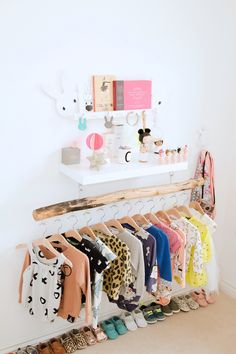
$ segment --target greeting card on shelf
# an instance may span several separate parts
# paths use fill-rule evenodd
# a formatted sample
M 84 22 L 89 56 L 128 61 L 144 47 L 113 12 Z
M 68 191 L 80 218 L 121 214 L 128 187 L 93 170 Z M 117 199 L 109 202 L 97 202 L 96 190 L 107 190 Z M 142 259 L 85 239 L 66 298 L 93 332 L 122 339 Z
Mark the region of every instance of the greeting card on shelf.
M 113 111 L 114 107 L 113 106 L 113 82 L 116 78 L 112 75 L 97 75 L 93 76 L 93 89 L 94 111 L 97 112 L 102 112 Z
M 146 109 L 151 109 L 151 100 L 152 82 L 149 80 L 113 80 L 113 92 L 114 110 L 125 110 Z

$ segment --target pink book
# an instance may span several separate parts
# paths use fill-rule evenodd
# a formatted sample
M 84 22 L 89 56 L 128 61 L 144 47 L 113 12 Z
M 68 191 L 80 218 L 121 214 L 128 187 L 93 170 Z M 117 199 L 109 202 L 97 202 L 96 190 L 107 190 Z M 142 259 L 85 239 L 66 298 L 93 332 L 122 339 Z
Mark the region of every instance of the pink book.
M 125 110 L 146 109 L 151 109 L 151 92 L 152 84 L 151 80 L 114 80 L 113 83 L 113 101 L 115 110 Z

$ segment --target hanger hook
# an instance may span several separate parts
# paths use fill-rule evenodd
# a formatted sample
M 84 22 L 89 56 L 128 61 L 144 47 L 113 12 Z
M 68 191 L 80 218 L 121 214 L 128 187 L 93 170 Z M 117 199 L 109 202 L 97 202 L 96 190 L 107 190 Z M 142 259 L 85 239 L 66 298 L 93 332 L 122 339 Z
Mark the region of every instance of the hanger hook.
M 160 203 L 163 199 L 164 202 L 161 207 L 163 212 L 164 209 L 165 211 L 166 201 L 166 197 L 161 197 L 160 199 Z
M 45 222 L 42 222 L 38 225 L 40 226 L 44 226 L 45 228 L 44 227 L 43 237 L 45 237 L 47 232 L 47 224 Z
M 97 212 L 102 211 L 103 213 L 101 217 L 101 222 L 104 222 L 104 219 L 106 214 L 103 208 L 99 208 L 97 211 Z
M 188 194 L 186 193 L 188 192 L 183 192 L 183 197 L 185 197 L 185 198 L 183 202 L 184 206 L 186 204 L 189 204 L 189 198 L 190 198 Z
M 78 221 L 79 221 L 77 216 L 75 215 L 70 215 L 68 218 L 68 220 L 72 218 L 76 219 L 75 220 L 74 224 L 73 224 L 72 228 L 75 229 L 75 227 L 78 223 Z
M 57 219 L 53 222 L 57 223 L 55 222 L 60 222 L 60 224 L 58 228 L 57 233 L 60 233 L 61 230 L 63 225 L 62 224 L 61 219 L 57 218 L 59 219 Z
M 150 212 L 152 212 L 155 207 L 155 204 L 153 199 L 149 199 L 151 200 L 147 200 L 147 203 L 152 202 L 152 207 L 150 208 Z
M 113 207 L 117 208 L 117 211 L 114 213 L 113 218 L 115 219 L 117 216 L 119 212 L 119 207 L 115 204 L 114 203 L 111 207 L 111 208 L 115 208 Z
M 86 225 L 88 226 L 91 221 L 92 221 L 92 217 L 90 212 L 89 211 L 85 211 L 83 214 L 83 216 L 86 214 L 90 215 L 90 217 L 87 221 Z
M 127 216 L 129 216 L 132 209 L 132 206 L 130 202 L 125 202 L 123 206 L 124 207 L 127 205 L 131 207 L 127 210 Z
M 171 171 L 169 172 L 170 184 L 172 184 L 172 180 L 174 176 L 174 171 Z
M 138 200 L 135 204 L 135 206 L 139 204 L 140 202 L 141 204 L 141 208 L 139 210 L 139 214 L 141 214 L 142 209 L 143 211 L 144 206 L 144 202 L 142 200 Z
M 171 207 L 176 207 L 178 204 L 178 200 L 176 194 L 174 194 L 170 196 L 170 200 L 172 200 L 174 198 L 175 199 L 173 204 L 173 206 L 171 202 Z

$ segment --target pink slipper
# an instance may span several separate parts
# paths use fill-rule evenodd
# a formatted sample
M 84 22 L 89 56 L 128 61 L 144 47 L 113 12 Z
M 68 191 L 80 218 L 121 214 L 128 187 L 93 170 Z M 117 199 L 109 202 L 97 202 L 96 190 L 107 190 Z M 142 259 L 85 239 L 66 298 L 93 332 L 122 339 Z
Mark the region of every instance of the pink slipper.
M 207 307 L 208 305 L 207 301 L 206 300 L 203 292 L 192 292 L 191 295 L 194 300 L 202 307 Z
M 217 297 L 217 293 L 215 292 L 208 293 L 208 294 L 203 290 L 204 295 L 206 300 L 208 304 L 214 304 L 216 301 Z

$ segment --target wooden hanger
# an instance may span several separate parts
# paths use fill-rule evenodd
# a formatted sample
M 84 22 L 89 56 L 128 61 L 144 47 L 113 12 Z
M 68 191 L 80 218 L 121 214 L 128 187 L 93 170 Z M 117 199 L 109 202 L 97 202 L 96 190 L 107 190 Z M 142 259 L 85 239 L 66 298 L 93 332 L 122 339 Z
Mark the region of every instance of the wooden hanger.
M 116 217 L 119 212 L 119 207 L 115 204 L 111 206 L 111 209 L 115 207 L 118 210 L 114 213 L 113 218 L 106 222 L 104 223 L 109 227 L 113 227 L 117 229 L 117 230 L 121 232 L 125 231 L 124 227 L 121 224 L 116 218 Z
M 166 212 L 170 217 L 172 216 L 178 219 L 182 217 L 181 213 L 175 208 L 171 208 L 171 209 L 166 210 Z
M 146 225 L 150 222 L 145 218 L 146 217 L 140 214 L 134 214 L 136 215 L 132 216 L 132 218 L 137 224 L 141 226 L 144 225 Z
M 82 237 L 77 230 L 72 229 L 70 230 L 65 232 L 65 237 L 68 238 L 72 237 L 79 241 L 80 242 L 82 241 Z
M 190 208 L 194 208 L 196 210 L 202 215 L 206 214 L 204 212 L 204 211 L 201 206 L 199 202 L 195 201 L 191 201 L 193 202 L 190 202 Z
M 123 232 L 125 229 L 124 228 L 119 221 L 115 219 L 112 219 L 104 223 L 109 227 L 113 227 L 120 231 L 121 232 Z
M 73 223 L 72 229 L 71 229 L 67 231 L 62 235 L 66 238 L 74 237 L 73 238 L 80 242 L 82 241 L 82 236 L 81 236 L 76 228 L 76 226 L 78 222 L 79 221 L 77 216 L 73 214 L 68 217 L 68 220 L 74 218 L 75 220 L 74 225 Z
M 166 212 L 166 211 L 161 210 L 159 211 L 155 214 L 157 217 L 165 222 L 167 222 L 169 224 L 172 222 L 170 218 Z
M 112 232 L 110 231 L 105 223 L 98 223 L 96 224 L 91 226 L 92 231 L 93 230 L 97 230 L 102 232 L 106 235 L 109 236 L 113 236 Z
M 34 247 L 38 247 L 42 246 L 49 250 L 51 253 L 57 257 L 61 254 L 53 247 L 53 246 L 49 241 L 49 240 L 45 238 L 41 238 L 33 241 L 32 244 Z M 18 244 L 15 249 L 26 248 L 28 247 L 28 245 L 24 243 L 22 244 Z M 72 268 L 73 266 L 72 262 L 68 259 L 65 256 L 65 263 Z
M 134 228 L 136 232 L 140 230 L 140 228 L 138 224 L 130 217 L 128 216 L 126 216 L 120 219 L 119 220 L 120 223 L 123 224 L 127 223 L 128 224 Z
M 140 202 L 141 204 L 141 208 L 140 208 L 138 213 L 132 216 L 132 218 L 137 224 L 141 226 L 146 225 L 149 223 L 149 222 L 142 213 L 142 211 L 144 207 L 145 206 L 143 201 L 142 200 L 138 200 L 135 204 L 135 208 Z
M 88 226 L 88 225 L 91 221 L 92 220 L 91 213 L 87 211 L 83 213 L 83 217 L 85 214 L 89 214 L 90 216 L 90 217 L 87 222 L 87 225 L 83 227 L 80 230 L 79 228 L 79 232 L 82 236 L 83 233 L 90 237 L 92 240 L 96 240 L 97 238 L 91 227 Z
M 91 238 L 92 240 L 96 240 L 97 238 L 95 234 L 92 229 L 88 226 L 86 226 L 80 229 L 79 230 L 80 234 L 85 234 Z
M 54 234 L 50 236 L 47 237 L 47 239 L 50 243 L 55 242 L 53 241 L 59 242 L 63 245 L 68 248 L 69 247 L 71 247 L 71 245 L 62 235 L 58 233 L 59 234 Z
M 109 236 L 113 236 L 112 232 L 110 231 L 104 222 L 105 214 L 104 210 L 103 208 L 99 208 L 97 211 L 98 214 L 100 210 L 101 212 L 102 210 L 103 214 L 101 218 L 101 222 L 91 226 L 91 227 L 93 230 L 97 230 L 102 232 L 106 235 Z
M 181 214 L 187 217 L 191 218 L 193 216 L 190 210 L 187 206 L 183 205 L 182 206 L 178 206 L 177 209 Z
M 146 218 L 153 224 L 158 223 L 160 221 L 154 213 L 150 212 L 150 213 L 145 214 L 145 218 Z

